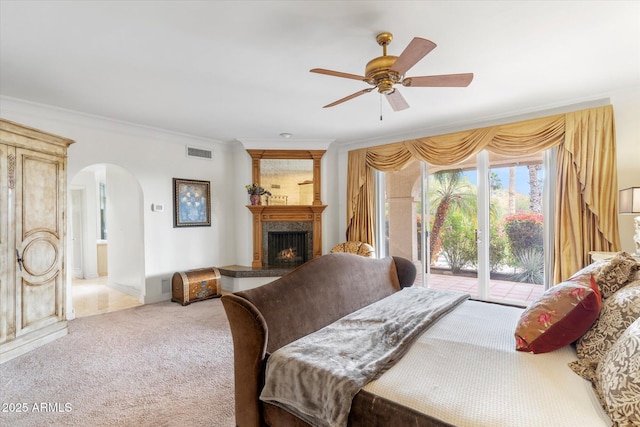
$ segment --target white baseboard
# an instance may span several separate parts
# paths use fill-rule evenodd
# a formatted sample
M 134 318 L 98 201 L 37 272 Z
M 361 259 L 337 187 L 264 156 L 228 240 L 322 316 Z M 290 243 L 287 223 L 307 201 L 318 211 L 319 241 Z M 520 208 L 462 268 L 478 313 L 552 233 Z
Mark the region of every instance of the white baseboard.
M 130 286 L 125 285 L 114 282 L 109 280 L 106 286 L 115 290 L 129 295 L 135 298 L 142 302 L 143 301 L 141 292 L 139 289 L 135 289 Z

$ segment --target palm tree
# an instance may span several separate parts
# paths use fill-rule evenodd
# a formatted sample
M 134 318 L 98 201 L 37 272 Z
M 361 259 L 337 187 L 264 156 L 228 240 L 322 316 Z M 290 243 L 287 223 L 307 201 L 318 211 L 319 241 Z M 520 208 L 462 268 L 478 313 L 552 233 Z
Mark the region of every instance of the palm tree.
M 540 183 L 538 179 L 538 171 L 542 170 L 542 165 L 538 164 L 528 165 L 529 176 L 530 196 L 530 211 L 537 213 L 542 213 L 542 196 L 540 187 Z
M 515 185 L 516 167 L 512 165 L 509 169 L 509 189 L 508 196 L 509 194 L 508 203 L 508 211 L 510 215 L 515 214 L 516 210 L 516 189 Z
M 433 262 L 435 250 L 440 234 L 450 208 L 454 207 L 461 210 L 464 215 L 474 216 L 476 209 L 476 195 L 473 191 L 469 182 L 465 178 L 461 169 L 454 170 L 445 170 L 437 172 L 432 175 L 434 181 L 432 189 L 430 192 L 430 206 L 437 206 L 430 235 L 430 262 Z
M 503 188 L 501 180 L 499 176 L 496 172 L 492 171 L 491 170 L 489 180 L 492 193 L 494 193 L 499 190 Z

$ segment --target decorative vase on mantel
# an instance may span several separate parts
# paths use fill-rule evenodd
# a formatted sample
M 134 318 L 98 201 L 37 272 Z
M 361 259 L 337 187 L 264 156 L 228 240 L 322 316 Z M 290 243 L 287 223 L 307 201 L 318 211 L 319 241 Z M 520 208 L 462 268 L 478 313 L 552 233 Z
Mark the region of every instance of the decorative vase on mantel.
M 250 197 L 250 201 L 251 205 L 256 206 L 261 204 L 261 196 L 257 194 L 251 194 Z

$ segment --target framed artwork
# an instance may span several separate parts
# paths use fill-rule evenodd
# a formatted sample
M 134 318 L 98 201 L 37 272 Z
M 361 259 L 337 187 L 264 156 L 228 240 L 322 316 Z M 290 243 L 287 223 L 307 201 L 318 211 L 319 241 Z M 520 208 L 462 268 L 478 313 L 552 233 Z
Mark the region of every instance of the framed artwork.
M 174 228 L 179 227 L 211 226 L 210 201 L 210 181 L 203 181 L 173 178 L 174 212 Z

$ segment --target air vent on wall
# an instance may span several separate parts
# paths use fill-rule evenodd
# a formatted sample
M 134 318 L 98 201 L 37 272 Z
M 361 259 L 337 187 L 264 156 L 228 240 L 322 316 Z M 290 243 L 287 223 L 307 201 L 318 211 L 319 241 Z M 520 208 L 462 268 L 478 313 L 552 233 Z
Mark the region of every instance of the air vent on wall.
M 204 149 L 190 146 L 186 146 L 186 153 L 187 157 L 194 157 L 208 160 L 212 160 L 213 159 L 213 155 L 212 150 Z

